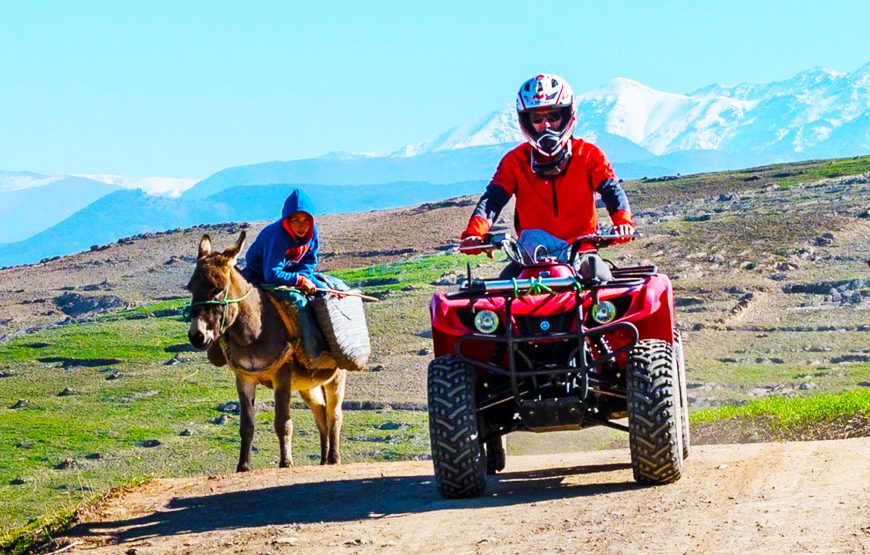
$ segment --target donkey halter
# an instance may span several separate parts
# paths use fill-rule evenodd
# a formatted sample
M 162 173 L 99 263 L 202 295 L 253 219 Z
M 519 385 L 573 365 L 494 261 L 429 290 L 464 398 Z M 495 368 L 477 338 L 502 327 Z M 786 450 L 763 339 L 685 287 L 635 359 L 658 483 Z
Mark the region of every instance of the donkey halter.
M 223 333 L 228 307 L 231 304 L 240 303 L 248 297 L 253 290 L 251 286 L 245 294 L 238 298 L 232 299 L 228 298 L 228 294 L 231 283 L 230 278 L 231 269 L 227 276 L 227 285 L 223 292 L 223 300 L 218 300 L 192 301 L 182 309 L 182 320 L 186 322 L 190 322 L 192 318 L 192 309 L 198 306 L 215 305 L 220 305 L 223 307 L 222 312 L 219 333 Z

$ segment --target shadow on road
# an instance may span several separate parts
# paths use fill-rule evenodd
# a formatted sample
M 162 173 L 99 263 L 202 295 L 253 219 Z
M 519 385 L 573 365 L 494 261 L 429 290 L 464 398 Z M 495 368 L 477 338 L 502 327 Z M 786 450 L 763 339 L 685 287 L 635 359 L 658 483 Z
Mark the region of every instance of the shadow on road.
M 449 509 L 464 509 L 505 506 L 563 498 L 610 494 L 642 487 L 633 482 L 609 482 L 605 480 L 590 484 L 565 484 L 563 478 L 584 474 L 607 473 L 631 468 L 629 464 L 604 464 L 504 473 L 489 478 L 487 494 L 479 498 L 464 500 L 445 500 L 438 495 L 433 476 L 373 478 L 298 484 L 170 500 L 167 509 L 131 519 L 79 524 L 68 532 L 70 538 L 95 535 L 113 537 L 119 544 L 151 537 L 239 528 L 374 519 L 410 513 L 419 513 Z

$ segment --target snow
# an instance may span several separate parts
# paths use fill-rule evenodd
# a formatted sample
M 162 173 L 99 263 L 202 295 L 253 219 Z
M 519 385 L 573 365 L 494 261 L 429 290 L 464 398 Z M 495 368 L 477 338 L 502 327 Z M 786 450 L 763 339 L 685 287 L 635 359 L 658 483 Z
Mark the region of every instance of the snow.
M 0 192 L 9 192 L 27 189 L 33 187 L 37 187 L 49 185 L 64 178 L 62 175 L 57 175 L 31 172 L 0 171 Z
M 608 133 L 625 138 L 657 155 L 689 150 L 720 150 L 740 152 L 748 148 L 757 152 L 786 149 L 796 154 L 820 146 L 840 128 L 870 112 L 870 62 L 850 74 L 823 68 L 809 69 L 783 81 L 764 84 L 744 83 L 734 86 L 713 84 L 687 94 L 660 91 L 633 80 L 619 77 L 576 97 L 578 109 L 578 133 L 588 137 Z M 412 144 L 394 152 L 391 156 L 414 156 L 426 153 L 476 146 L 523 142 L 512 105 L 448 130 L 432 140 Z M 856 144 L 861 142 L 867 130 L 853 125 Z
M 200 178 L 145 177 L 143 178 L 138 178 L 104 174 L 77 174 L 77 176 L 128 189 L 140 189 L 151 195 L 163 195 L 172 197 L 176 197 L 180 196 L 182 192 L 188 189 L 202 179 Z

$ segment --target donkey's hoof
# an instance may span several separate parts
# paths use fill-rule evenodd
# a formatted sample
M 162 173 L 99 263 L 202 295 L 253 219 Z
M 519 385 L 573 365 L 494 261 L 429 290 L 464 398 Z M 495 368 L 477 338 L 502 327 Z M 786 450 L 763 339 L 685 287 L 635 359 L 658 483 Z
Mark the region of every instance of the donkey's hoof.
M 236 472 L 249 472 L 252 470 L 250 465 L 246 464 L 239 464 L 236 469 Z
M 292 460 L 290 461 L 283 461 L 279 462 L 279 468 L 291 468 L 294 466 Z

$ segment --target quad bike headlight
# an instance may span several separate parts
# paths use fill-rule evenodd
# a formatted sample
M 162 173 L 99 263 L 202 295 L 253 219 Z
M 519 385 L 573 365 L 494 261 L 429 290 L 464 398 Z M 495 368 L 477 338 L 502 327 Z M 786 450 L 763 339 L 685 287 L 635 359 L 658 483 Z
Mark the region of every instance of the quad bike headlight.
M 600 301 L 591 307 L 591 316 L 594 321 L 600 324 L 607 324 L 615 319 L 617 312 L 616 307 L 612 302 L 606 301 Z
M 490 310 L 481 310 L 474 316 L 474 324 L 476 329 L 482 333 L 491 334 L 495 332 L 499 325 L 499 319 L 497 314 Z

